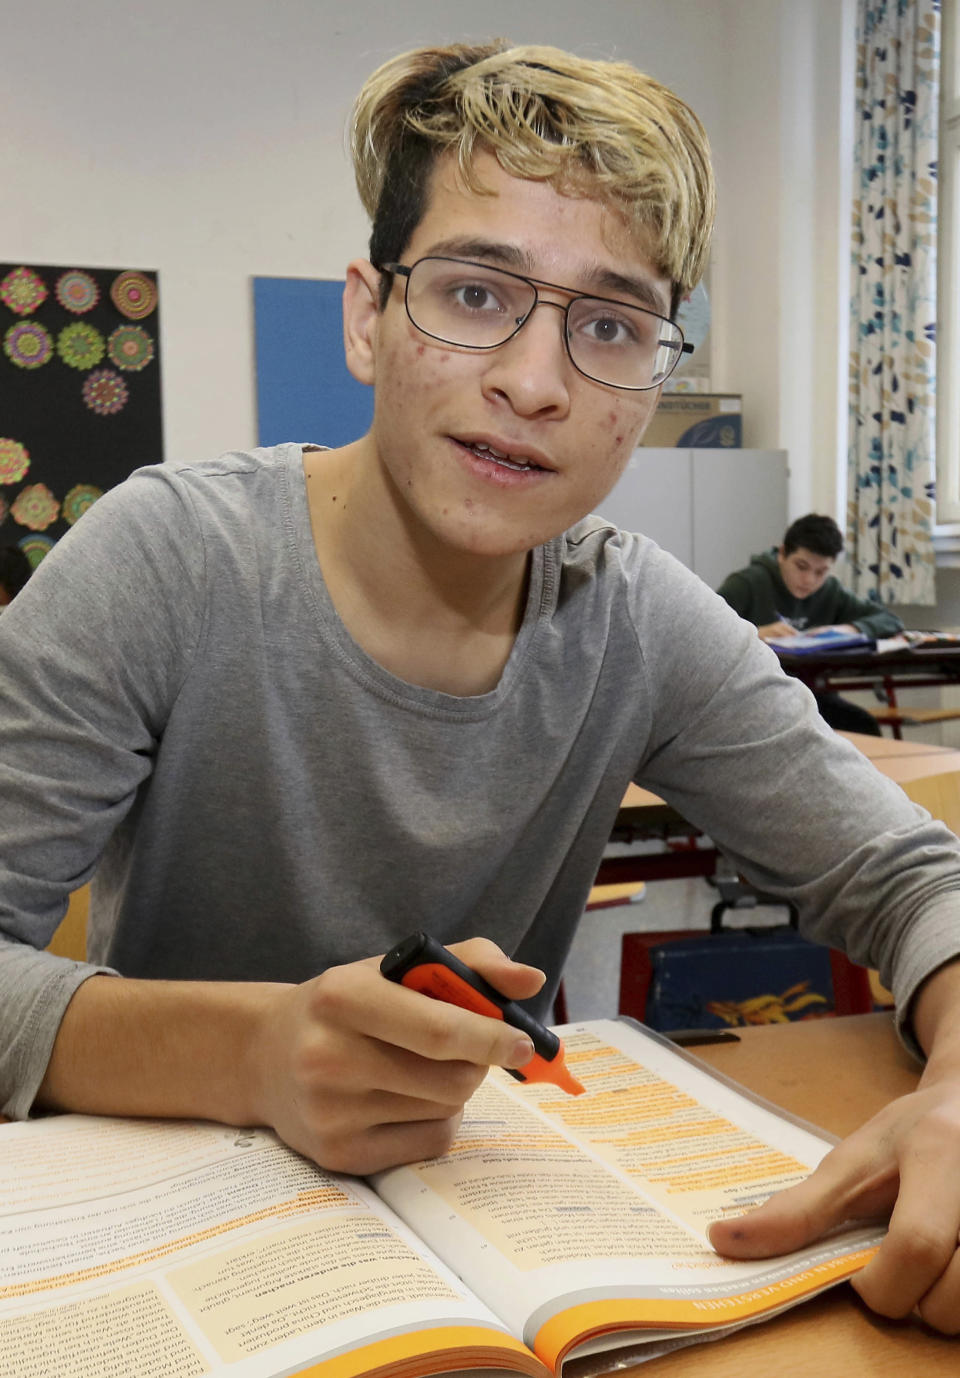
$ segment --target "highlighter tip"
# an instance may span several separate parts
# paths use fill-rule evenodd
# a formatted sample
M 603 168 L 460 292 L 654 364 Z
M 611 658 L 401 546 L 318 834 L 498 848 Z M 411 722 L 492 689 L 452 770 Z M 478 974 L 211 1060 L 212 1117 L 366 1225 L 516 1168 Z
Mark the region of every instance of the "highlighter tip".
M 574 1077 L 564 1063 L 555 1067 L 555 1084 L 570 1095 L 579 1095 L 585 1093 L 586 1088 L 578 1079 Z

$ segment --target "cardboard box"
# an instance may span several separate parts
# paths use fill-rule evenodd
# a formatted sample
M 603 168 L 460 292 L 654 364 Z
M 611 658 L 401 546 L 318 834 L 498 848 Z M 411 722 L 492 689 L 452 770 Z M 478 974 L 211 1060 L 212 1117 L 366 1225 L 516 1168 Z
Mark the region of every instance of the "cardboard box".
M 742 448 L 742 396 L 731 394 L 672 393 L 663 394 L 641 443 L 646 447 L 712 448 Z

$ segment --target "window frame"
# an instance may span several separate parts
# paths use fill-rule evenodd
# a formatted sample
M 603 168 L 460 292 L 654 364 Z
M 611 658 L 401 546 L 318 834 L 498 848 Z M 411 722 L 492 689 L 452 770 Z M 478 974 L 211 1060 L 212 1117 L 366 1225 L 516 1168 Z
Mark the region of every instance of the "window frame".
M 938 563 L 960 567 L 960 365 L 960 31 L 960 5 L 957 0 L 944 0 L 942 7 L 938 173 L 938 270 L 936 471 L 937 485 L 936 528 Z

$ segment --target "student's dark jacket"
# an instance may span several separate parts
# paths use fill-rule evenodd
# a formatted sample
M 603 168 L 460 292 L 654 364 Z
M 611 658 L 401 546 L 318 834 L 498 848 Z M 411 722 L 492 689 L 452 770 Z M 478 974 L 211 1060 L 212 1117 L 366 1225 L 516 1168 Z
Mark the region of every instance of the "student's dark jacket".
M 717 591 L 739 615 L 760 627 L 779 621 L 788 621 L 799 630 L 826 625 L 851 624 L 871 638 L 889 637 L 902 630 L 903 624 L 896 615 L 848 591 L 835 576 L 830 575 L 819 589 L 805 599 L 794 598 L 787 589 L 780 574 L 776 551 L 753 555 L 749 566 L 728 576 Z

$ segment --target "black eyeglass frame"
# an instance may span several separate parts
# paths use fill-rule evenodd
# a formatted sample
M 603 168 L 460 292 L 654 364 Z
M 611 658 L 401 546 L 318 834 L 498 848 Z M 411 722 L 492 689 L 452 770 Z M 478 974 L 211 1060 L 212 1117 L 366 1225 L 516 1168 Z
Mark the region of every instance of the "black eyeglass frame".
M 683 354 L 693 354 L 695 346 L 685 340 L 680 326 L 670 318 L 633 303 L 581 291 L 543 280 L 536 279 L 494 265 L 442 255 L 425 255 L 409 266 L 394 262 L 371 265 L 379 272 L 400 276 L 405 279 L 404 304 L 408 318 L 417 330 L 438 342 L 473 351 L 486 351 L 500 348 L 519 333 L 541 301 L 538 288 L 542 287 L 563 293 L 571 298 L 564 307 L 550 301 L 541 303 L 562 311 L 564 318 L 563 338 L 566 351 L 572 365 L 583 376 L 602 385 L 628 391 L 649 391 L 659 387 L 673 374 Z M 420 263 L 431 260 L 452 263 L 498 273 L 524 283 L 534 290 L 534 300 L 528 311 L 516 323 L 515 327 L 504 339 L 489 345 L 462 344 L 434 334 L 419 324 L 411 313 L 408 299 L 411 274 Z M 581 299 L 604 302 L 642 313 L 669 325 L 681 335 L 679 347 L 668 341 L 658 342 L 663 346 L 676 349 L 676 358 L 670 370 L 657 382 L 638 387 L 610 382 L 588 373 L 578 364 L 570 350 L 568 322 L 570 306 Z

